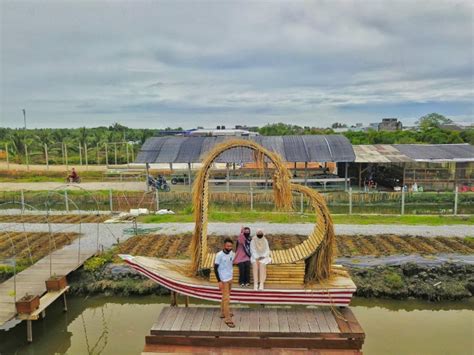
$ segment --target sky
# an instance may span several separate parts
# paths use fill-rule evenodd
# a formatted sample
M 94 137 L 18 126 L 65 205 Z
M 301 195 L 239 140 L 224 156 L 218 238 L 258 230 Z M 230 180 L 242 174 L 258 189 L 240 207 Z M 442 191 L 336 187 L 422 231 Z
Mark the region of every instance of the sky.
M 137 128 L 194 127 L 214 127 L 222 124 L 232 128 L 235 124 L 258 126 L 279 122 L 325 128 L 335 122 L 351 124 L 376 122 L 385 117 L 397 117 L 406 125 L 412 124 L 422 115 L 436 111 L 458 122 L 474 124 L 474 3 L 470 1 L 336 1 L 142 1 L 14 1 L 0 0 L 0 127 L 23 127 L 22 109 L 26 109 L 27 127 L 91 127 L 118 123 Z

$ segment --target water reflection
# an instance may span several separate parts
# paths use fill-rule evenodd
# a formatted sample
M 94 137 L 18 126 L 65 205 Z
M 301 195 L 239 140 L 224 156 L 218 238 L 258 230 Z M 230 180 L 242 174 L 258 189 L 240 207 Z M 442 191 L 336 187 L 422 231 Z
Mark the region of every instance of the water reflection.
M 0 331 L 0 354 L 124 354 L 140 354 L 144 345 L 144 339 L 162 308 L 168 305 L 169 298 L 149 296 L 145 297 L 96 297 L 86 298 L 70 297 L 69 302 L 69 311 L 63 314 L 60 302 L 49 308 L 46 319 L 33 322 L 34 343 L 29 346 L 26 342 L 26 327 L 24 322 L 7 332 Z M 351 307 L 367 334 L 363 354 L 471 354 L 473 349 L 472 332 L 474 328 L 474 301 L 431 303 L 412 300 L 399 301 L 355 298 Z

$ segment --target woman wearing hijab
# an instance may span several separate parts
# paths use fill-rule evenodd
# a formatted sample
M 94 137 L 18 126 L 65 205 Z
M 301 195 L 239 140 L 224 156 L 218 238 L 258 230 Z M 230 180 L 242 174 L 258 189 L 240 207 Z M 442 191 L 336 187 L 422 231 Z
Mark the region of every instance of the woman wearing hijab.
M 250 258 L 251 254 L 250 247 L 251 240 L 250 229 L 249 227 L 245 227 L 241 229 L 241 232 L 237 240 L 235 258 L 234 263 L 238 265 L 239 271 L 239 283 L 240 287 L 250 287 Z
M 269 245 L 267 240 L 264 236 L 263 230 L 259 229 L 256 234 L 252 239 L 250 244 L 251 256 L 251 260 L 253 272 L 254 286 L 254 290 L 264 290 L 264 283 L 266 279 L 266 265 L 271 262 L 270 255 L 270 250 Z

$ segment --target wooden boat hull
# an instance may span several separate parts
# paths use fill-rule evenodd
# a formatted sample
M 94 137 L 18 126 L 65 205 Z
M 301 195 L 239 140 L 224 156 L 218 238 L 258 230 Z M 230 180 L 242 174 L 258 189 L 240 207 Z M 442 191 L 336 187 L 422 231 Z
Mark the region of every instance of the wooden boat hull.
M 316 284 L 309 286 L 302 286 L 275 285 L 262 291 L 258 291 L 247 288 L 234 287 L 231 291 L 231 302 L 236 303 L 261 304 L 291 304 L 337 306 L 348 306 L 356 289 L 355 285 L 349 277 L 338 276 L 326 284 Z M 181 294 L 209 301 L 221 301 L 221 293 L 216 284 L 200 278 L 185 276 L 184 271 L 188 263 L 182 260 L 174 260 L 125 255 L 119 255 L 130 267 L 164 287 Z

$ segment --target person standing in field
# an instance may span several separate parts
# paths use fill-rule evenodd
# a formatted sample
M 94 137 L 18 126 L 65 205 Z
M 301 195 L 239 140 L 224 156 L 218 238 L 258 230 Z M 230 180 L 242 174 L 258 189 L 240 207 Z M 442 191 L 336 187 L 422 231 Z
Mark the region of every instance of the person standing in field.
M 239 283 L 240 287 L 250 287 L 250 259 L 251 253 L 250 249 L 251 237 L 251 232 L 249 227 L 243 227 L 237 240 L 234 264 L 237 264 L 239 269 Z
M 217 281 L 222 294 L 221 305 L 221 318 L 224 318 L 225 324 L 231 328 L 236 327 L 232 320 L 233 313 L 232 315 L 230 308 L 230 297 L 233 275 L 233 262 L 235 254 L 233 251 L 233 242 L 229 237 L 224 240 L 223 250 L 217 253 L 214 266 L 214 270 Z
M 253 272 L 254 290 L 264 290 L 264 284 L 266 280 L 266 265 L 271 262 L 270 255 L 270 250 L 269 245 L 267 240 L 264 236 L 263 230 L 259 229 L 256 234 L 252 239 L 250 244 L 251 254 L 251 260 Z

